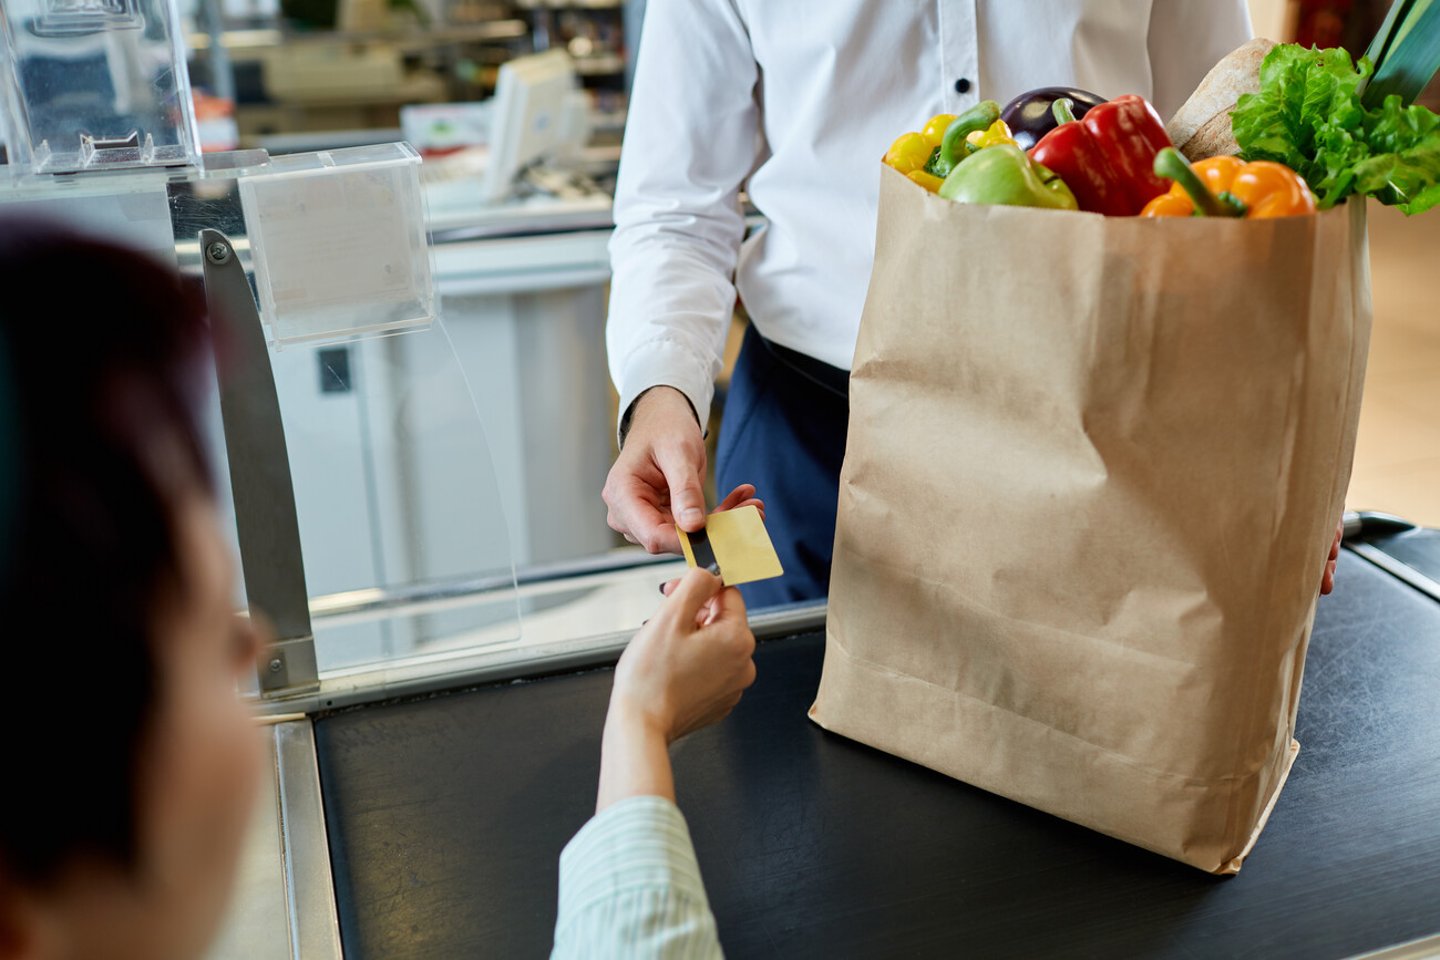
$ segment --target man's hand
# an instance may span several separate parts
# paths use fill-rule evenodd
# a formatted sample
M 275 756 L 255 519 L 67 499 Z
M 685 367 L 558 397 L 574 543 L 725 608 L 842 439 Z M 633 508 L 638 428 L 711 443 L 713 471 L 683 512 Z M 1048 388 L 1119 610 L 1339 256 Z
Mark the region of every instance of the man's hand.
M 689 533 L 702 529 L 705 519 L 703 480 L 707 462 L 703 437 L 688 400 L 676 389 L 662 386 L 650 389 L 636 402 L 624 448 L 608 475 L 602 496 L 608 508 L 608 526 L 653 554 L 682 552 L 675 528 L 676 523 Z M 753 503 L 763 512 L 763 502 L 754 499 L 754 486 L 742 485 L 730 493 L 716 510 L 731 509 Z
M 1333 542 L 1322 575 L 1322 579 L 1320 587 L 1320 596 L 1330 595 L 1333 589 L 1338 557 L 1344 530 L 1343 519 L 1337 525 Z
M 688 733 L 721 720 L 730 713 L 755 678 L 754 654 L 755 640 L 748 626 L 743 599 L 735 588 L 724 588 L 719 577 L 695 568 L 683 578 L 667 600 L 630 643 L 617 665 L 605 729 L 597 810 L 630 796 L 653 795 L 674 798 L 673 780 L 667 746 Z

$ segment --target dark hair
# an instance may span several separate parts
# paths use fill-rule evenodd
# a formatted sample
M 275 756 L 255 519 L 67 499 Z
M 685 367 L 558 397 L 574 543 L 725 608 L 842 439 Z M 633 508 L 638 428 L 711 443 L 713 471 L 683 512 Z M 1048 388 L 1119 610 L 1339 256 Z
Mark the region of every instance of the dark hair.
M 6 693 L 0 697 L 0 729 L 7 730 L 7 784 L 0 805 L 0 867 L 21 881 L 43 883 L 77 857 L 94 856 L 134 864 L 138 757 L 146 742 L 157 683 L 154 619 L 161 597 L 184 579 L 176 553 L 176 505 L 186 491 L 213 490 L 199 422 L 209 343 L 203 299 L 174 269 L 127 249 L 42 223 L 0 220 L 0 591 L 0 619 L 5 635 Z

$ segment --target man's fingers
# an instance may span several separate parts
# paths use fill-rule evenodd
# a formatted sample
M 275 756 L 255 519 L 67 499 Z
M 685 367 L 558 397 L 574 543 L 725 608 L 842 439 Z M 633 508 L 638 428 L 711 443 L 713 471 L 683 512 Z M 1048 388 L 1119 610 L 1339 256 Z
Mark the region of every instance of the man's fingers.
M 688 532 L 698 531 L 704 524 L 705 507 L 699 469 L 678 446 L 657 450 L 656 461 L 664 475 L 669 491 L 671 511 L 676 522 Z
M 673 617 L 675 622 L 688 625 L 694 623 L 703 606 L 720 592 L 723 585 L 721 579 L 705 570 L 696 568 L 688 571 L 668 597 L 661 614 Z
M 756 491 L 752 484 L 741 484 L 729 493 L 716 508 L 714 512 L 719 512 L 737 508 L 753 498 Z
M 626 539 L 643 547 L 651 554 L 681 553 L 678 537 L 668 517 L 649 500 L 628 488 L 618 494 L 611 505 L 607 521 L 611 528 L 624 535 Z
M 641 546 L 650 554 L 681 553 L 679 540 L 672 524 L 657 512 L 653 510 L 639 510 L 639 518 L 625 519 L 622 514 L 622 521 L 626 527 L 622 532 L 628 540 Z
M 738 509 L 748 506 L 755 506 L 761 515 L 762 521 L 765 517 L 765 505 L 762 499 L 755 496 L 756 488 L 751 484 L 741 484 L 731 491 L 713 512 L 718 512 Z

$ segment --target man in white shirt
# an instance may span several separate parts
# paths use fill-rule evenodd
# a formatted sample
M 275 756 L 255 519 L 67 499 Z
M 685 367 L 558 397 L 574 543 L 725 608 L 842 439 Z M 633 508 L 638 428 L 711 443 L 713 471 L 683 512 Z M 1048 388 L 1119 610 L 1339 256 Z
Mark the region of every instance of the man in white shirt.
M 750 607 L 826 596 L 848 410 L 846 384 L 873 256 L 880 159 L 893 138 L 938 113 L 958 113 L 984 98 L 1003 102 L 1037 86 L 1072 85 L 1109 97 L 1138 92 L 1168 118 L 1216 61 L 1251 36 L 1245 0 L 656 0 L 648 5 L 623 150 L 611 250 L 614 273 L 607 338 L 612 376 L 620 393 L 622 451 L 603 490 L 612 527 L 651 552 L 680 552 L 672 523 L 693 531 L 703 525 L 704 433 L 737 290 L 752 319 L 729 390 L 717 454 L 718 487 L 723 493 L 743 483 L 757 487 L 787 576 L 743 588 Z M 748 237 L 739 199 L 742 188 L 767 222 Z M 1003 308 L 1005 279 L 994 290 L 975 291 Z M 1025 265 L 1018 265 L 1014 283 L 1024 283 Z

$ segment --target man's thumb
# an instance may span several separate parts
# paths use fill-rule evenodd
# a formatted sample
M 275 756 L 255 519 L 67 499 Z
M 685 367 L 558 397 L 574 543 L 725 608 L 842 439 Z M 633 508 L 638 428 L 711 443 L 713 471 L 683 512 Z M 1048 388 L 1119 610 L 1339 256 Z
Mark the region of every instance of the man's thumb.
M 703 491 L 696 466 L 677 454 L 670 454 L 659 457 L 659 464 L 669 489 L 672 514 L 679 525 L 688 532 L 699 531 L 705 524 L 705 507 Z

